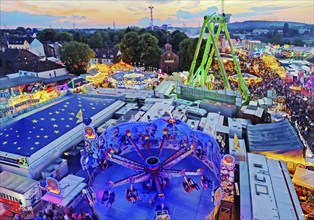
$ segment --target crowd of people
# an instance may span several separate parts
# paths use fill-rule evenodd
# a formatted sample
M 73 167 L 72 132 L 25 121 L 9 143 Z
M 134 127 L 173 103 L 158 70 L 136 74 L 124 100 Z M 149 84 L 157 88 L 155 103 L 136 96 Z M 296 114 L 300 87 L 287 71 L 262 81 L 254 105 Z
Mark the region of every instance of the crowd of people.
M 290 117 L 292 122 L 296 122 L 298 124 L 301 134 L 305 136 L 314 130 L 314 106 L 313 97 L 307 97 L 302 95 L 300 91 L 295 91 L 290 88 L 293 86 L 301 86 L 300 83 L 296 80 L 290 83 L 289 83 L 282 79 L 276 74 L 270 71 L 265 71 L 263 74 L 263 79 L 262 83 L 257 86 L 250 86 L 249 89 L 251 93 L 251 99 L 256 99 L 268 96 L 266 91 L 271 90 L 277 95 L 277 97 L 281 96 L 284 98 L 285 110 Z
M 75 212 L 73 208 L 68 209 L 66 208 L 61 208 L 53 204 L 50 203 L 41 210 L 35 218 L 35 220 L 91 220 L 93 219 L 91 215 L 87 212 L 85 212 L 81 211 L 79 214 Z
M 313 97 L 309 96 L 307 97 L 302 94 L 300 90 L 296 91 L 291 89 L 291 87 L 298 87 L 305 91 L 309 90 L 308 82 L 302 86 L 301 80 L 296 79 L 289 82 L 284 79 L 280 78 L 278 74 L 270 67 L 268 67 L 261 57 L 250 57 L 241 57 L 240 65 L 242 73 L 250 73 L 262 77 L 263 81 L 257 84 L 248 86 L 251 96 L 251 100 L 257 100 L 264 97 L 267 97 L 267 91 L 272 90 L 278 97 L 280 96 L 284 97 L 284 108 L 292 122 L 296 122 L 298 126 L 301 135 L 306 136 L 310 134 L 310 132 L 314 130 L 314 104 Z M 220 74 L 215 74 L 215 89 L 224 89 L 224 85 Z M 226 71 L 227 75 L 235 74 L 234 64 L 229 61 L 224 65 L 227 66 Z M 237 90 L 238 85 L 234 83 L 229 84 L 233 90 Z M 214 64 L 214 69 L 218 70 L 218 64 Z M 310 73 L 312 74 L 310 78 L 313 78 L 314 73 Z M 307 143 L 310 145 L 314 145 L 314 143 Z

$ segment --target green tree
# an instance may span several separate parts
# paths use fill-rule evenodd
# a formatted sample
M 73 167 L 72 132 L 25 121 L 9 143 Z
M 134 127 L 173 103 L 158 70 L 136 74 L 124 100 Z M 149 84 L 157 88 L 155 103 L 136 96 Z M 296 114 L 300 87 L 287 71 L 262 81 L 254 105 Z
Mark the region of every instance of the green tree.
M 119 39 L 118 35 L 114 35 L 112 42 L 114 46 L 120 43 L 120 39 Z
M 26 29 L 23 27 L 18 27 L 14 30 L 13 31 L 14 33 L 19 34 L 21 35 L 26 33 Z
M 134 32 L 139 33 L 141 30 L 141 28 L 133 26 L 129 27 L 128 26 L 125 30 L 125 34 L 130 32 Z
M 88 38 L 86 34 L 81 32 L 75 32 L 73 35 L 73 40 L 78 42 L 85 43 L 87 44 L 88 42 Z
M 295 39 L 292 44 L 295 46 L 304 46 L 305 42 L 301 39 L 297 38 L 299 39 Z
M 165 30 L 151 30 L 147 31 L 146 29 L 142 29 L 142 31 L 140 31 L 140 34 L 149 33 L 155 36 L 158 40 L 158 46 L 162 48 L 163 47 L 164 47 L 167 42 L 167 34 Z
M 55 42 L 57 39 L 57 32 L 53 29 L 46 29 L 42 30 L 38 35 L 38 39 L 39 37 L 40 41 L 48 41 Z
M 276 45 L 282 45 L 283 43 L 283 38 L 282 34 L 275 33 L 273 38 L 272 39 L 272 43 Z
M 119 48 L 121 52 L 121 57 L 123 60 L 124 61 L 129 63 L 138 62 L 140 61 L 140 54 L 139 37 L 137 33 L 135 32 L 129 32 L 124 35 L 119 46 Z
M 102 42 L 102 48 L 104 48 L 108 47 L 112 44 L 111 41 L 109 33 L 106 31 L 101 31 L 100 33 L 102 37 L 103 41 Z
M 100 33 L 99 32 L 95 32 L 97 33 L 94 33 L 91 37 L 89 41 L 89 43 L 88 43 L 91 48 L 102 48 L 103 46 L 103 39 Z
M 314 39 L 310 45 L 312 47 L 314 47 Z
M 288 23 L 284 23 L 283 30 L 283 36 L 287 36 L 289 31 L 289 24 Z
M 73 37 L 67 32 L 61 32 L 57 34 L 57 40 L 60 42 L 69 42 L 73 40 Z
M 180 58 L 180 69 L 184 71 L 188 71 L 191 64 L 193 58 L 193 54 L 190 54 L 190 51 L 189 51 L 193 44 L 193 43 L 192 39 L 187 38 L 180 42 L 179 47 L 179 52 L 178 54 Z
M 159 48 L 158 43 L 158 39 L 153 35 L 149 33 L 145 33 L 145 34 L 140 35 L 139 39 L 140 55 L 140 61 L 144 63 L 146 68 L 150 66 L 153 67 L 158 67 L 158 65 L 160 58 L 161 53 L 162 55 L 162 50 Z
M 182 32 L 178 31 L 174 31 L 177 33 L 172 34 L 171 41 L 172 46 L 175 51 L 179 51 L 179 47 L 180 41 L 181 43 L 184 39 L 188 38 L 186 34 Z
M 198 38 L 190 39 L 192 38 L 185 38 L 179 45 L 179 49 L 180 65 L 180 69 L 186 71 L 188 71 L 190 67 L 193 60 L 194 55 L 196 48 L 198 40 Z M 200 48 L 198 57 L 196 61 L 196 68 L 200 65 L 203 55 L 205 49 L 206 41 L 207 40 L 202 40 L 201 46 Z
M 72 42 L 67 43 L 60 48 L 60 56 L 61 60 L 66 66 L 69 72 L 72 73 L 79 75 L 80 74 L 86 73 L 87 67 L 90 59 L 96 56 L 95 55 L 95 54 L 91 48 L 86 44 L 74 41 L 70 41 Z

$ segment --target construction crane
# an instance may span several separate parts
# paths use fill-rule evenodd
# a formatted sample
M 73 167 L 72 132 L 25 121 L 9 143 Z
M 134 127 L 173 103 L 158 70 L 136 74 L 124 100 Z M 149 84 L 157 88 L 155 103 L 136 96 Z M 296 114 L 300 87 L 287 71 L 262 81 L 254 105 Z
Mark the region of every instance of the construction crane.
M 226 72 L 222 61 L 217 43 L 219 37 L 222 30 L 225 34 L 225 36 L 228 42 L 237 74 L 239 79 L 239 83 L 238 90 L 240 91 L 244 98 L 243 104 L 248 104 L 250 96 L 250 94 L 246 84 L 242 77 L 241 69 L 234 51 L 231 39 L 227 27 L 227 23 L 230 19 L 230 15 L 225 15 L 224 10 L 224 1 L 222 0 L 222 15 L 214 14 L 209 16 L 205 16 L 196 48 L 192 62 L 190 68 L 188 78 L 188 84 L 195 86 L 204 87 L 208 74 L 210 66 L 211 67 L 214 56 L 215 55 L 217 59 L 218 64 L 224 85 L 226 90 L 231 90 L 230 86 Z M 198 58 L 201 46 L 206 28 L 209 33 L 206 43 L 201 63 L 195 71 L 197 59 Z M 214 30 L 217 25 L 217 31 Z

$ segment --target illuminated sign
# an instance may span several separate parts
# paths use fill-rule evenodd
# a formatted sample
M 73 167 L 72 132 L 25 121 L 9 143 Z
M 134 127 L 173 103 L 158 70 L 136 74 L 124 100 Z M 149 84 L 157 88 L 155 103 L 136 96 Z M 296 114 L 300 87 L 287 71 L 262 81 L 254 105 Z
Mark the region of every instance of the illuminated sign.
M 222 191 L 220 187 L 216 189 L 214 193 L 214 203 L 215 207 L 221 200 L 222 198 Z
M 174 60 L 165 60 L 165 63 L 174 63 Z
M 17 158 L 13 158 L 5 156 L 0 156 L 0 160 L 3 161 L 8 162 L 14 164 L 16 164 L 28 167 L 28 165 L 27 161 L 25 157 Z
M 223 164 L 230 167 L 234 167 L 235 165 L 235 158 L 233 156 L 226 154 L 228 155 L 224 155 L 222 162 Z
M 59 184 L 59 183 L 56 179 L 49 177 L 47 177 L 46 180 L 46 186 L 47 192 L 54 195 L 61 196 L 61 190 Z
M 84 136 L 85 140 L 93 140 L 97 139 L 98 136 L 97 135 L 93 127 L 89 126 L 85 126 L 87 127 L 84 127 Z
M 1 198 L 12 201 L 16 202 L 20 204 L 22 204 L 22 203 L 21 199 L 15 197 L 4 193 L 0 192 L 0 202 L 3 200 Z

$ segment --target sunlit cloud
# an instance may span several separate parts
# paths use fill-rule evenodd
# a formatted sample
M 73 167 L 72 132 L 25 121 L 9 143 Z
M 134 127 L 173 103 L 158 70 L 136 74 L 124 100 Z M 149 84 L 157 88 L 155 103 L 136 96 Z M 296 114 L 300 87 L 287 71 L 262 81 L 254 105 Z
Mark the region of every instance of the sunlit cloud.
M 154 6 L 153 12 L 155 24 L 159 25 L 165 23 L 170 23 L 174 26 L 182 26 L 182 22 L 189 26 L 197 26 L 202 20 L 205 15 L 209 15 L 216 12 L 221 12 L 221 0 L 125 0 L 124 1 L 118 0 L 114 1 L 108 0 L 68 0 L 64 1 L 56 0 L 34 0 L 30 1 L 24 0 L 0 0 L 1 16 L 1 28 L 5 23 L 7 27 L 30 26 L 47 27 L 51 24 L 56 24 L 66 27 L 70 26 L 74 23 L 80 27 L 106 27 L 111 26 L 114 21 L 117 27 L 136 26 L 136 25 L 144 27 L 149 26 L 150 19 L 149 4 Z M 312 0 L 265 0 L 261 1 L 251 0 L 225 0 L 225 12 L 232 14 L 231 21 L 258 20 L 271 20 L 294 21 L 309 23 L 314 24 L 314 4 Z

